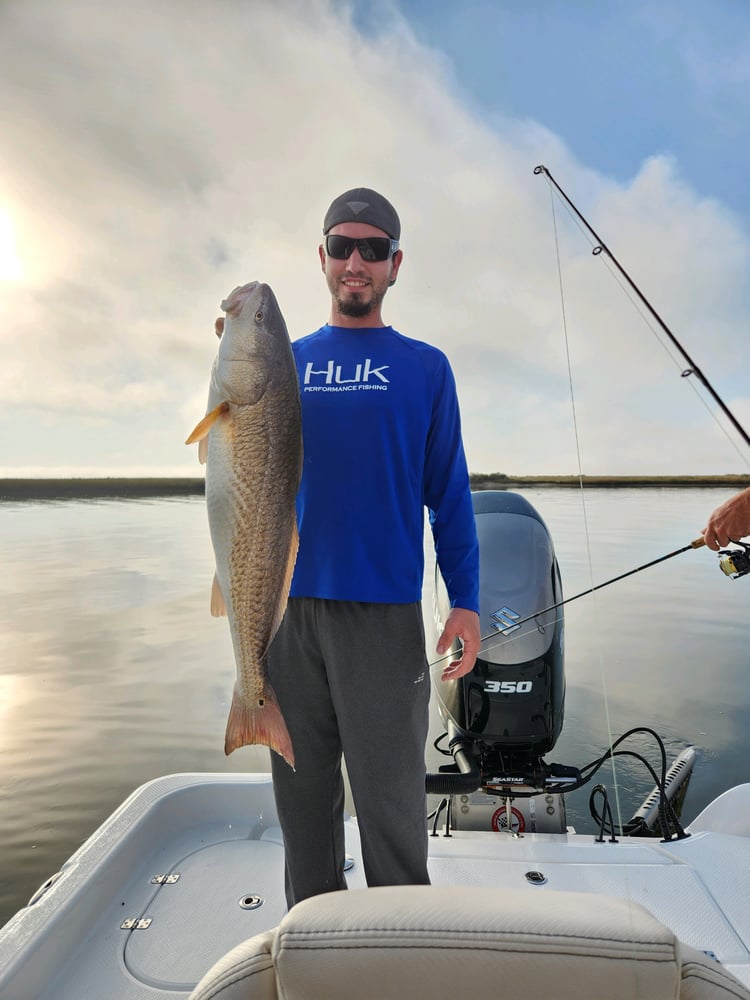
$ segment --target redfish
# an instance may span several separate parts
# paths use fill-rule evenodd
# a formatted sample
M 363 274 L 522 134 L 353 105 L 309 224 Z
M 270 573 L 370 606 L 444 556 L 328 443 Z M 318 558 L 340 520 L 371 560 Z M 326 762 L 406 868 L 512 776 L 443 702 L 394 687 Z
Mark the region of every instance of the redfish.
M 226 755 L 242 745 L 264 744 L 295 766 L 291 739 L 267 673 L 267 653 L 285 612 L 298 546 L 295 501 L 302 470 L 301 412 L 297 371 L 286 325 L 272 289 L 266 284 L 254 282 L 234 289 L 221 305 L 226 314 L 223 334 L 218 320 L 219 348 L 211 373 L 207 412 L 185 443 L 199 442 L 199 459 L 206 464 L 206 503 L 216 568 L 211 597 L 211 614 L 228 616 L 237 672 L 225 738 Z

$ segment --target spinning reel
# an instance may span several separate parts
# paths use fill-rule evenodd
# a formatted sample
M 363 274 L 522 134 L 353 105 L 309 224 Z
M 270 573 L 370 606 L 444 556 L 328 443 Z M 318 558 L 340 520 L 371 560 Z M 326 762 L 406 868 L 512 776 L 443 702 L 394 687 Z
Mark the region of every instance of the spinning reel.
M 731 578 L 735 579 L 750 573 L 750 544 L 740 541 L 731 543 L 735 545 L 740 548 L 726 548 L 719 550 L 719 566 L 724 573 Z

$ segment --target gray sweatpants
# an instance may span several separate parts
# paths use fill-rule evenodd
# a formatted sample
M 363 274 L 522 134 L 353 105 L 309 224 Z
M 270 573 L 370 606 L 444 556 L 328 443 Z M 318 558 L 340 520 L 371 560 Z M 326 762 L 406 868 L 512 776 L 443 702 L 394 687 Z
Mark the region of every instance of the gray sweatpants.
M 344 888 L 344 787 L 340 758 L 344 755 L 361 837 L 364 868 L 368 885 L 428 884 L 425 782 L 425 744 L 427 736 L 430 682 L 425 653 L 421 604 L 395 605 L 292 598 L 268 656 L 269 674 L 292 738 L 297 768 L 294 772 L 278 754 L 271 753 L 274 794 L 285 843 L 287 901 L 289 906 L 312 895 Z

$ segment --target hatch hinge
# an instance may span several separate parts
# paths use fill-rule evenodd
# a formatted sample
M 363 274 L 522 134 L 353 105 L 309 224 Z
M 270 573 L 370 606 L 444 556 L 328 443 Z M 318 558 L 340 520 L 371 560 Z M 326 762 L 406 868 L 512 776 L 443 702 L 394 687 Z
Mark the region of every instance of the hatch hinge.
M 149 928 L 152 923 L 153 918 L 149 917 L 142 918 L 128 918 L 122 921 L 120 928 L 127 930 L 144 930 Z

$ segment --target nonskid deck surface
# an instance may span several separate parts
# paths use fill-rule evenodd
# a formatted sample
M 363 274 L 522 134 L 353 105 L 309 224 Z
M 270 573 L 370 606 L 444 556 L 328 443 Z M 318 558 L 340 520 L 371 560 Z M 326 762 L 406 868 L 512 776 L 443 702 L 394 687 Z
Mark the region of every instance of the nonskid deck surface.
M 268 775 L 174 775 L 152 782 L 137 791 L 66 864 L 62 875 L 35 905 L 20 912 L 0 933 L 0 995 L 6 1000 L 32 996 L 62 1000 L 94 995 L 135 1000 L 187 996 L 206 970 L 235 944 L 278 923 L 286 910 L 283 892 L 283 848 Z M 641 903 L 687 944 L 714 953 L 727 968 L 750 986 L 750 838 L 703 830 L 676 844 L 642 839 L 615 843 L 597 843 L 593 836 L 532 834 L 516 837 L 503 833 L 460 831 L 430 838 L 430 874 L 435 885 L 495 886 L 502 906 L 504 889 L 524 887 L 533 894 L 566 890 L 622 895 Z M 351 818 L 346 824 L 347 850 L 355 862 L 346 879 L 351 888 L 364 888 L 357 822 Z

